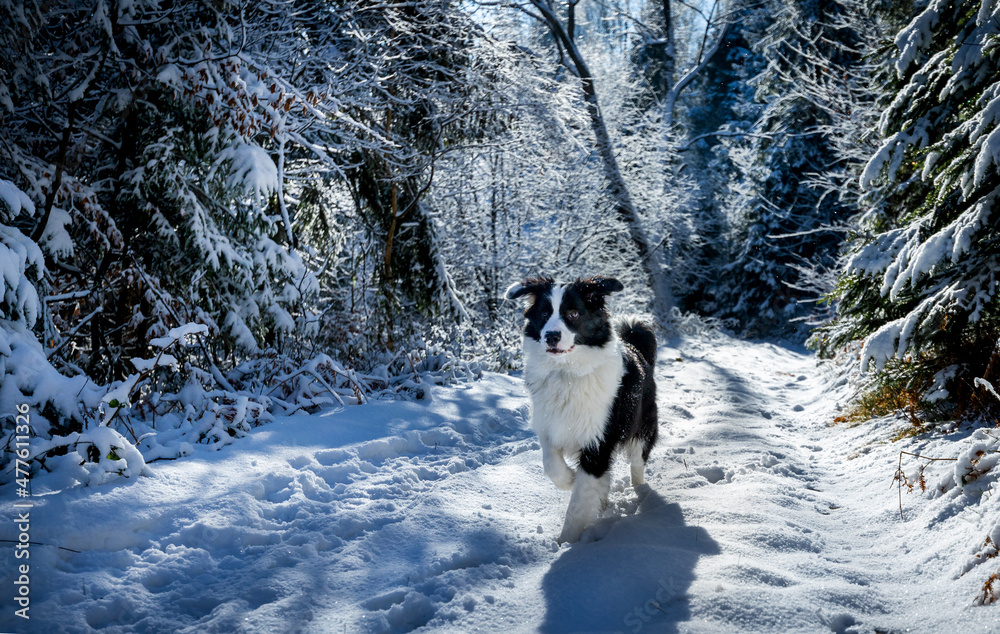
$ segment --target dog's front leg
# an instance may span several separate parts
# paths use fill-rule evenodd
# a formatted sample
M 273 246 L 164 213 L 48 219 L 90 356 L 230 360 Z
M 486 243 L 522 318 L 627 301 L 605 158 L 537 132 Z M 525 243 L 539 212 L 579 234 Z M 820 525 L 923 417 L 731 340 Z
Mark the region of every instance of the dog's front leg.
M 561 449 L 552 446 L 547 438 L 540 437 L 540 442 L 542 449 L 542 456 L 544 472 L 560 490 L 568 490 L 573 489 L 575 473 L 567 464 L 565 460 Z
M 580 469 L 576 476 L 563 528 L 559 539 L 559 543 L 578 541 L 587 527 L 595 522 L 599 515 L 602 507 L 606 501 L 610 490 L 610 474 L 606 473 L 601 477 L 596 477 Z

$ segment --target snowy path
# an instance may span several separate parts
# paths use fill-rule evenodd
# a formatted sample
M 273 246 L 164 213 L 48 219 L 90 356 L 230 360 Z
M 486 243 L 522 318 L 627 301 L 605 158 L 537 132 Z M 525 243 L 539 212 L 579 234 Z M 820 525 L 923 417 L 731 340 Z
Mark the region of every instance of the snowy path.
M 692 627 L 713 630 L 713 626 L 750 631 L 841 631 L 864 617 L 883 613 L 885 599 L 878 590 L 878 568 L 854 556 L 853 549 L 865 541 L 853 496 L 845 500 L 836 483 L 846 466 L 843 454 L 826 449 L 827 421 L 833 420 L 832 403 L 825 397 L 814 360 L 768 345 L 748 346 L 736 356 L 732 350 L 694 345 L 687 360 L 670 371 L 681 393 L 672 408 L 679 418 L 691 417 L 689 425 L 675 423 L 670 441 L 674 460 L 683 459 L 688 467 L 673 479 L 688 486 L 674 495 L 677 502 L 718 546 L 718 556 L 705 559 L 686 598 L 691 604 Z M 702 478 L 715 485 L 704 487 Z
M 632 490 L 624 464 L 616 469 L 608 509 L 579 545 L 559 548 L 555 543 L 569 494 L 555 489 L 542 474 L 539 449 L 527 424 L 528 404 L 518 378 L 493 375 L 471 386 L 435 389 L 431 402 L 383 403 L 278 421 L 217 452 L 206 449 L 178 462 L 153 464 L 156 475 L 130 484 L 71 490 L 37 498 L 32 539 L 80 551 L 34 548 L 33 631 L 3 613 L 0 630 L 27 631 L 353 632 L 466 631 L 758 632 L 939 631 L 960 623 L 978 632 L 995 627 L 994 607 L 971 611 L 966 604 L 976 582 L 957 583 L 948 553 L 964 552 L 958 535 L 928 548 L 906 540 L 933 525 L 964 520 L 946 514 L 909 521 L 910 533 L 902 533 L 891 479 L 899 447 L 882 447 L 859 432 L 830 427 L 836 398 L 813 358 L 770 345 L 725 340 L 676 342 L 660 350 L 659 380 L 662 435 L 648 469 L 648 485 Z M 864 460 L 846 460 L 860 446 Z M 926 598 L 945 599 L 947 610 Z

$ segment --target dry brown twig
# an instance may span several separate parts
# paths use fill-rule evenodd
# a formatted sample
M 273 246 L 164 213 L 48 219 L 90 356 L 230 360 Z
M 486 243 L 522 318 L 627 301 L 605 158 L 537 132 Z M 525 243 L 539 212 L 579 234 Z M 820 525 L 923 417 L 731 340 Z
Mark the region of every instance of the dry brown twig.
M 916 483 L 920 486 L 921 492 L 925 491 L 926 487 L 923 472 L 926 466 L 932 462 L 939 461 L 957 461 L 957 458 L 939 458 L 929 457 L 905 451 L 900 451 L 899 459 L 897 469 L 894 475 L 893 482 L 897 482 L 897 489 L 899 500 L 899 507 L 901 522 L 903 518 L 901 489 L 904 484 L 908 487 L 908 492 L 913 490 L 914 483 L 910 482 L 902 469 L 902 458 L 904 454 L 910 456 L 929 461 L 920 466 L 918 479 Z
M 988 605 L 996 601 L 1000 592 L 998 589 L 994 588 L 994 583 L 1000 580 L 1000 574 L 994 572 L 984 583 L 979 593 L 974 601 L 974 604 L 979 605 Z

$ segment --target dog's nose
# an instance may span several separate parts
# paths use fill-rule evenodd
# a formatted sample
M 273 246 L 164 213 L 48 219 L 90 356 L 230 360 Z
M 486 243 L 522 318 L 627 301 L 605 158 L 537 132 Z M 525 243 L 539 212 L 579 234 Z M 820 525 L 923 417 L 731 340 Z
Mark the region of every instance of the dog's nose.
M 561 333 L 557 331 L 549 331 L 544 334 L 545 341 L 547 346 L 551 347 L 555 347 L 559 342 L 561 337 Z

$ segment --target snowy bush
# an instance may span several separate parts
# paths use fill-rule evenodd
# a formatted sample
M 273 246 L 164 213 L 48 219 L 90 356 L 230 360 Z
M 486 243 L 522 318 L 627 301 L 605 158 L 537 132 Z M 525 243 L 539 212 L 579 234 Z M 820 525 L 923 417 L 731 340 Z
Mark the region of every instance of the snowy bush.
M 59 473 L 59 486 L 100 484 L 119 477 L 132 478 L 152 473 L 147 463 L 190 455 L 198 444 L 220 448 L 280 415 L 365 403 L 379 399 L 429 399 L 429 386 L 479 379 L 482 371 L 476 362 L 463 361 L 455 344 L 421 344 L 384 357 L 366 372 L 347 368 L 323 353 L 303 362 L 268 350 L 255 355 L 223 375 L 203 368 L 200 359 L 208 329 L 202 324 L 186 324 L 150 342 L 157 352 L 149 358 L 131 360 L 136 372 L 103 388 L 85 377 L 64 377 L 44 359 L 42 347 L 25 331 L 16 335 L 2 386 L 3 404 L 29 405 L 32 429 L 31 452 L 27 459 L 33 470 Z M 5 413 L 2 447 L 14 447 L 14 410 Z M 3 455 L 1 484 L 12 481 L 15 453 L 8 449 Z
M 978 429 L 973 434 L 971 440 L 955 461 L 954 468 L 943 474 L 933 495 L 952 500 L 954 505 L 962 507 L 979 505 L 981 514 L 988 520 L 993 522 L 993 527 L 982 542 L 974 548 L 974 554 L 960 565 L 956 575 L 960 577 L 969 573 L 997 557 L 1000 540 L 1000 517 L 994 504 L 982 504 L 993 500 L 999 494 L 1000 474 L 994 471 L 1000 459 L 1000 436 L 996 429 Z M 987 605 L 1000 598 L 1000 570 L 987 575 L 980 590 L 972 600 L 973 605 Z

